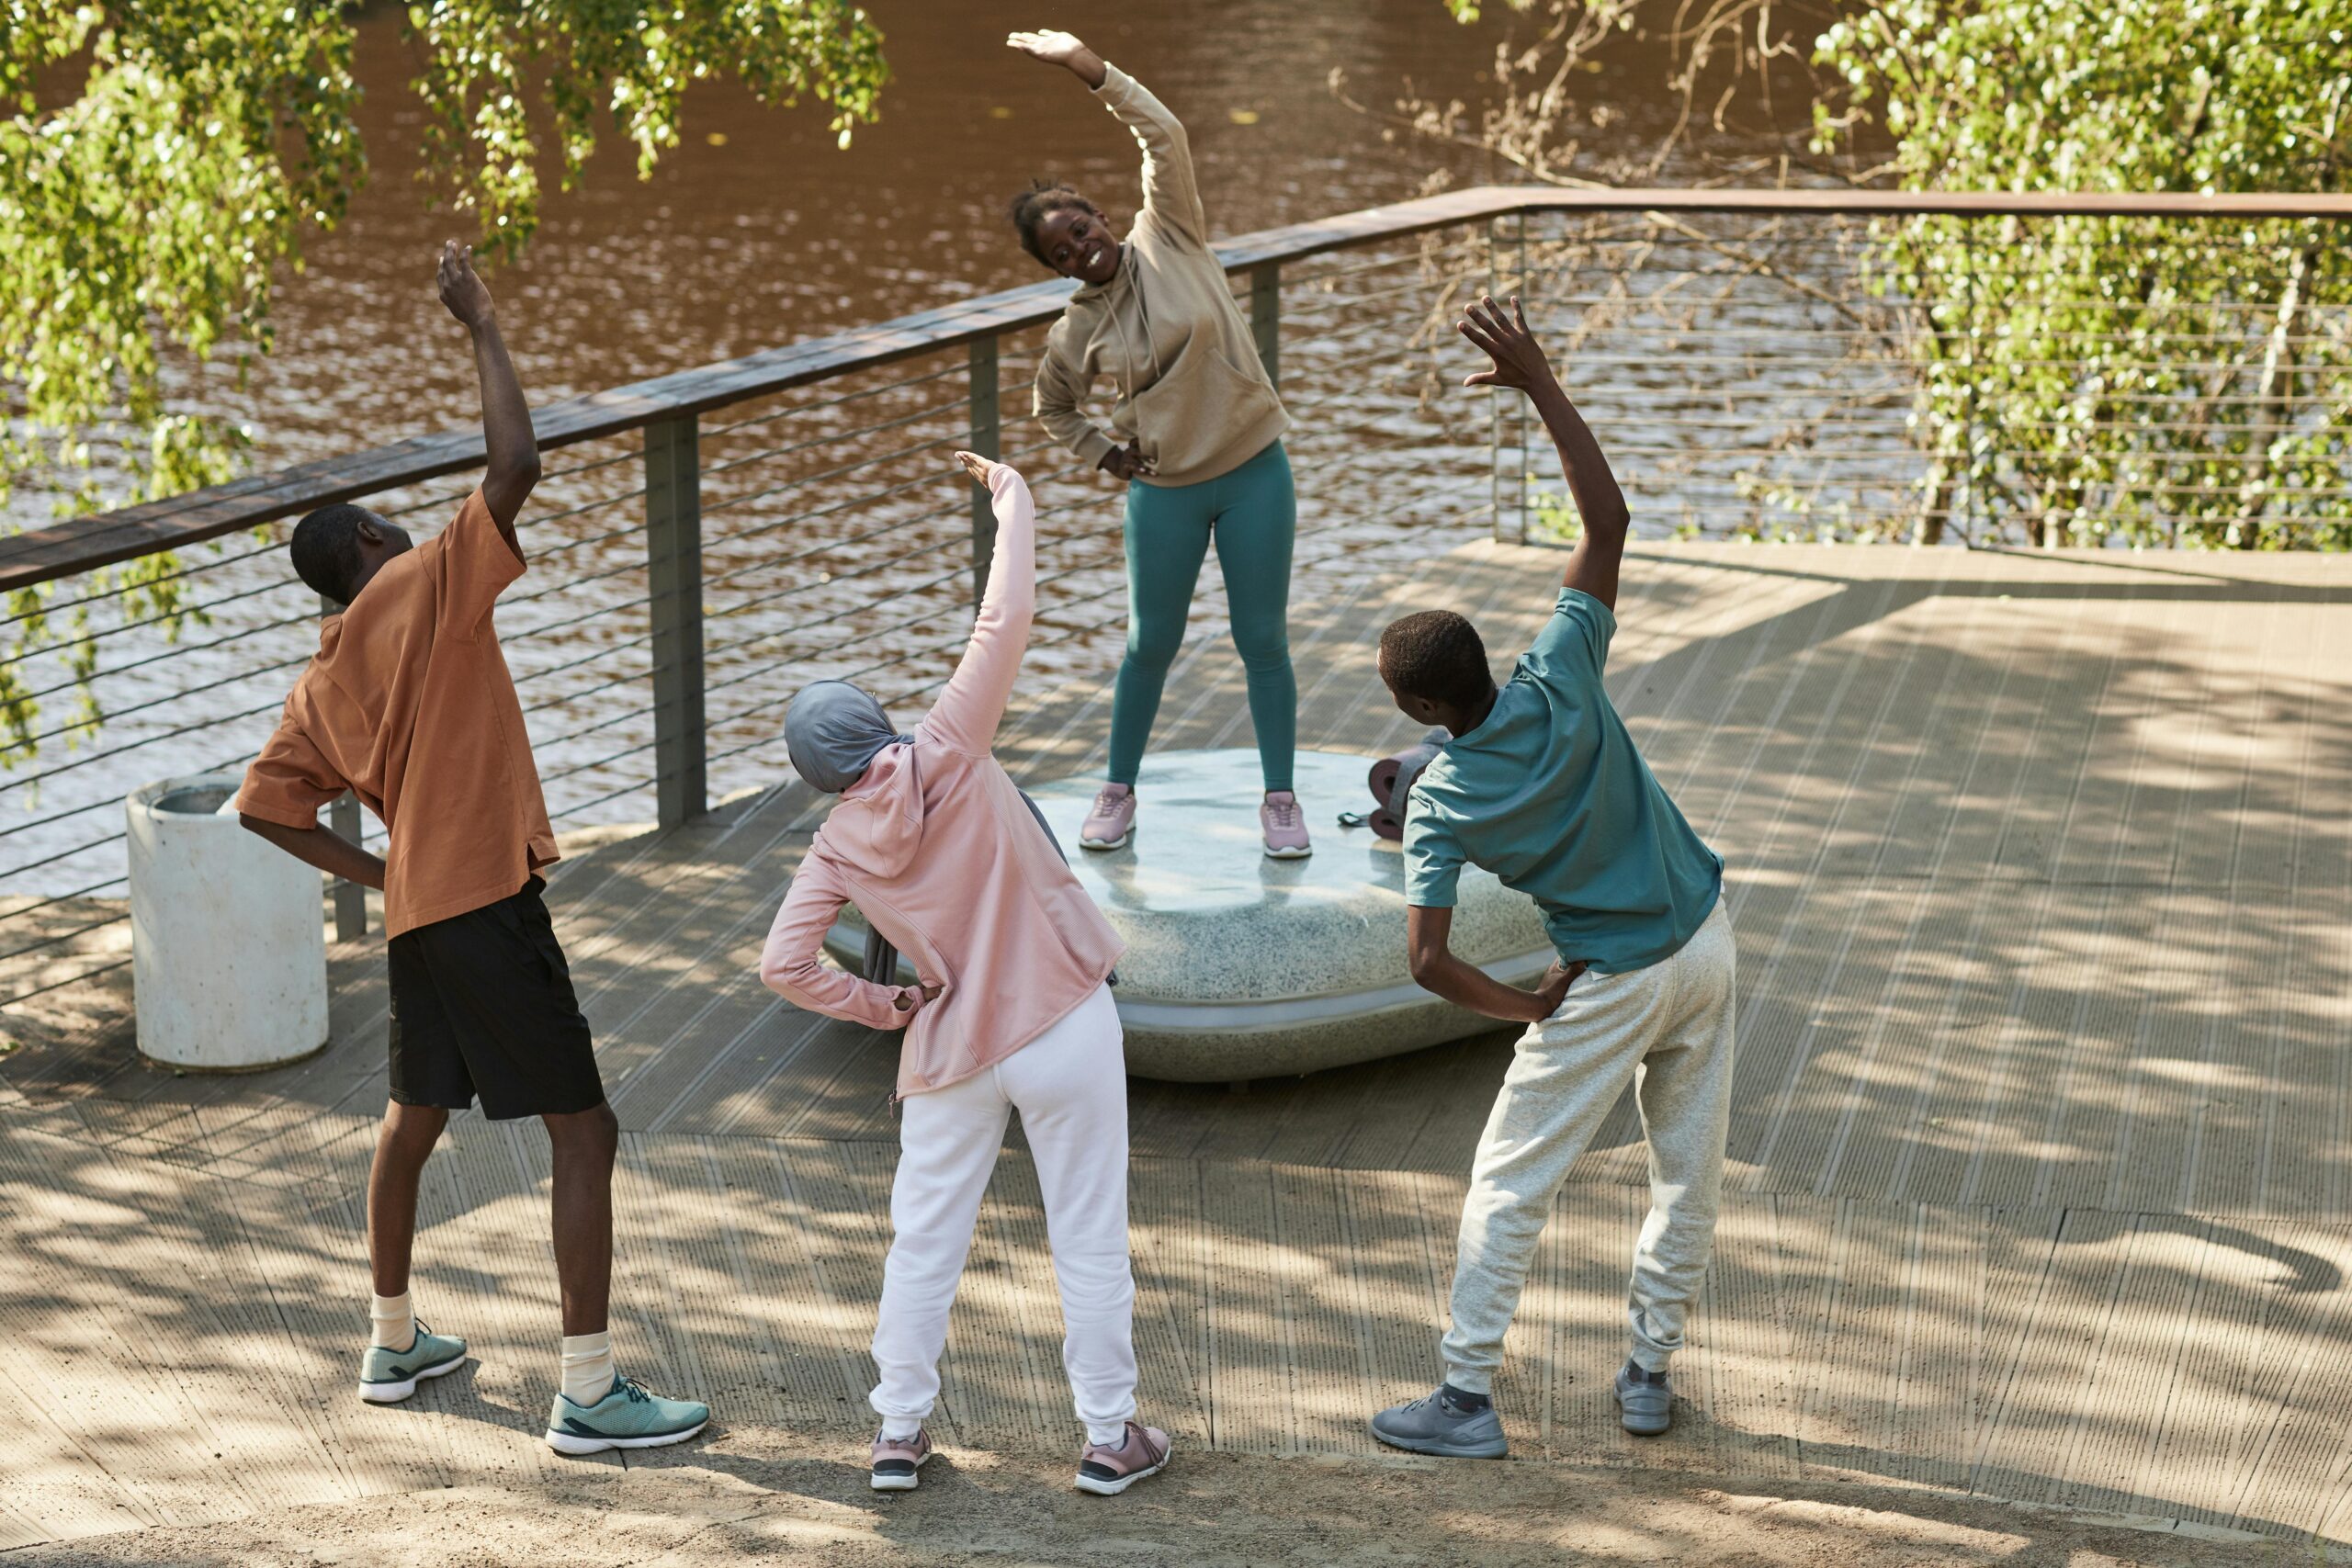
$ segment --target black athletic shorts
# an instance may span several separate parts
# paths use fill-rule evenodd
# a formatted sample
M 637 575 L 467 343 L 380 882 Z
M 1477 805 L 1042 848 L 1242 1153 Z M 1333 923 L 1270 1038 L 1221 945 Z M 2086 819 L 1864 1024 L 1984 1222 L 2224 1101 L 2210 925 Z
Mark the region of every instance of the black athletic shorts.
M 544 883 L 535 875 L 521 891 L 488 906 L 403 932 L 388 942 L 390 993 L 390 1097 L 399 1103 L 464 1110 L 479 1097 L 486 1118 L 500 1120 L 587 1111 L 605 1100 L 587 1023 L 579 1008 L 565 959 L 540 894 Z

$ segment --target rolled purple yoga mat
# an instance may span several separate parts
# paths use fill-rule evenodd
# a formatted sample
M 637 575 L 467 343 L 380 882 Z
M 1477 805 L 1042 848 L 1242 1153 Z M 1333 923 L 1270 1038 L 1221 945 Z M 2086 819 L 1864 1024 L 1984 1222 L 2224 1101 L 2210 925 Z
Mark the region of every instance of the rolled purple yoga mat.
M 1442 729 L 1434 729 L 1411 747 L 1374 761 L 1366 780 L 1376 805 L 1366 821 L 1380 837 L 1393 840 L 1402 840 L 1407 795 L 1419 773 L 1436 755 L 1449 736 Z

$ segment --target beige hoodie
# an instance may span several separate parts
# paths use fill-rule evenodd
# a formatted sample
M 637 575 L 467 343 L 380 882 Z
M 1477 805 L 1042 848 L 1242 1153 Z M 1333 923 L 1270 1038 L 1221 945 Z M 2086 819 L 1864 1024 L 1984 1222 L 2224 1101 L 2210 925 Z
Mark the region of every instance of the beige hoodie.
M 1212 249 L 1183 127 L 1151 93 L 1114 65 L 1097 94 L 1142 146 L 1144 206 L 1126 237 L 1117 275 L 1102 286 L 1080 288 L 1050 331 L 1034 387 L 1034 411 L 1049 434 L 1091 466 L 1133 437 L 1157 469 L 1142 482 L 1165 488 L 1198 483 L 1237 469 L 1280 437 L 1290 423 Z M 1107 432 L 1079 410 L 1098 375 L 1112 378 L 1116 397 Z

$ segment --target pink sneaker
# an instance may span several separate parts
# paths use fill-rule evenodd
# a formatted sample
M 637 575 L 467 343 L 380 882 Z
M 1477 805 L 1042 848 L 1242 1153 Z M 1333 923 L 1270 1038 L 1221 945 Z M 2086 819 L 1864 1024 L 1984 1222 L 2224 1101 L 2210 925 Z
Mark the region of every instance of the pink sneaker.
M 1092 807 L 1080 830 L 1080 840 L 1084 850 L 1108 852 L 1125 847 L 1132 836 L 1136 808 L 1135 792 L 1131 786 L 1109 783 L 1097 795 Z
M 1302 809 L 1292 791 L 1273 791 L 1266 794 L 1260 812 L 1265 855 L 1277 859 L 1306 858 L 1312 852 Z
M 933 1456 L 933 1449 L 926 1428 L 921 1427 L 911 1438 L 891 1439 L 878 1434 L 872 1446 L 870 1487 L 877 1491 L 914 1490 L 919 1484 L 918 1470 Z
M 1166 1467 L 1172 1450 L 1166 1432 L 1130 1421 L 1125 1424 L 1122 1440 L 1116 1444 L 1088 1444 L 1082 1451 L 1075 1483 L 1078 1489 L 1100 1495 L 1114 1495 Z

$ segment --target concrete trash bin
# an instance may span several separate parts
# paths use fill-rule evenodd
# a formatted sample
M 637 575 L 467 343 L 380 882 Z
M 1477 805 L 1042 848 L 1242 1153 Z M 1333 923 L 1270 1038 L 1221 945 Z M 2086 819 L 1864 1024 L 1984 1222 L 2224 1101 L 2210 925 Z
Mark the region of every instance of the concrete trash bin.
M 135 791 L 126 802 L 137 1043 L 143 1056 L 179 1070 L 235 1072 L 258 1069 L 302 1058 L 323 1047 L 329 1032 L 322 874 L 243 829 L 230 805 L 243 780 L 234 773 L 167 779 Z

